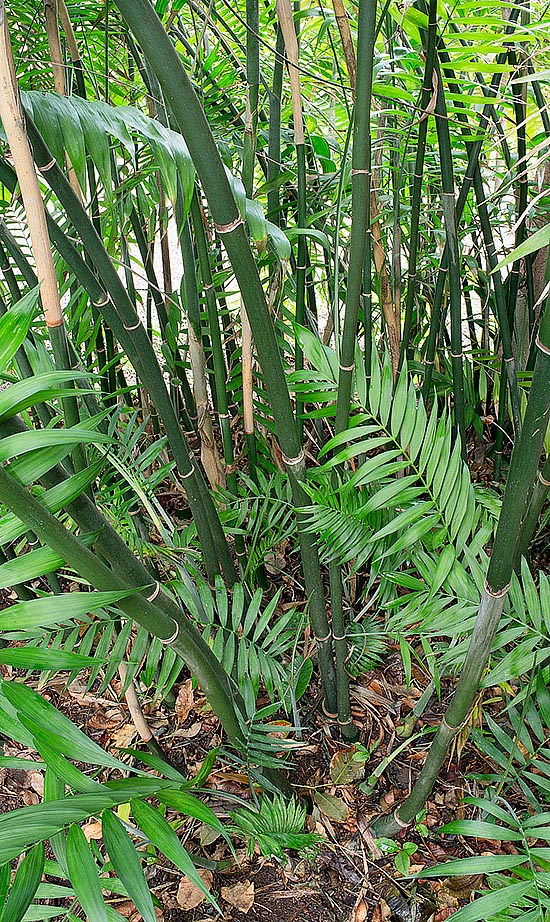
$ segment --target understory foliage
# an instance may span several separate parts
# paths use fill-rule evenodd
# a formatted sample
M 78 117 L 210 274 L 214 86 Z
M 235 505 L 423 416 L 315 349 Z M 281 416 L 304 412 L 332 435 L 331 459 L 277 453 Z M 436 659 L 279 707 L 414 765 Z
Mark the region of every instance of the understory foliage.
M 549 897 L 550 697 L 550 585 L 547 575 L 550 386 L 549 227 L 548 10 L 539 2 L 378 3 L 276 4 L 131 0 L 0 4 L 4 40 L 0 148 L 0 585 L 0 734 L 26 756 L 0 755 L 0 767 L 44 772 L 43 801 L 0 815 L 0 920 L 118 919 L 113 898 L 129 897 L 146 922 L 157 917 L 143 868 L 163 855 L 218 905 L 196 870 L 217 864 L 188 853 L 177 834 L 188 816 L 220 835 L 283 861 L 289 848 L 314 857 L 320 837 L 306 830 L 306 808 L 293 797 L 293 751 L 303 745 L 320 695 L 346 744 L 361 736 L 351 719 L 349 688 L 398 649 L 407 687 L 428 676 L 420 702 L 448 698 L 458 679 L 460 719 L 439 749 L 460 752 L 468 739 L 486 757 L 487 773 L 472 776 L 484 795 L 466 798 L 471 818 L 451 821 L 440 832 L 514 843 L 514 853 L 453 860 L 421 876 L 487 874 L 489 891 L 457 914 L 461 921 L 547 918 Z M 226 735 L 188 778 L 147 731 L 139 748 L 111 753 L 96 744 L 45 695 L 51 687 L 78 685 L 99 698 L 112 683 L 144 730 L 140 705 L 171 707 L 178 687 L 191 673 Z M 219 802 L 207 782 L 217 760 L 250 777 L 250 802 Z M 388 751 L 363 788 L 370 796 L 393 755 Z M 86 839 L 80 824 L 100 819 L 102 840 Z M 486 657 L 473 664 L 480 631 L 487 643 Z M 461 697 L 463 674 L 474 677 Z

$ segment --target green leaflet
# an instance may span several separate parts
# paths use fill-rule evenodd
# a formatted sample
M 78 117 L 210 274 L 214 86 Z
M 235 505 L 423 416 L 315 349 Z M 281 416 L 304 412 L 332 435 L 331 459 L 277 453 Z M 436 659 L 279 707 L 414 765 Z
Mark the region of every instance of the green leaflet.
M 138 854 L 122 823 L 109 808 L 102 813 L 102 825 L 104 842 L 112 864 L 118 876 L 124 885 L 130 898 L 143 917 L 144 922 L 156 922 L 156 918 L 152 898 L 146 881 Z
M 18 349 L 25 339 L 37 310 L 39 288 L 37 287 L 29 291 L 0 318 L 0 374 L 4 373 L 11 363 Z
M 71 619 L 87 620 L 86 615 L 91 612 L 96 612 L 107 606 L 115 605 L 118 601 L 131 595 L 138 589 L 121 592 L 98 591 L 88 592 L 75 592 L 67 593 L 57 596 L 45 596 L 41 598 L 17 603 L 8 610 L 0 613 L 0 631 L 18 629 L 30 629 L 35 627 L 62 623 Z
M 90 848 L 83 832 L 77 824 L 72 824 L 69 829 L 67 838 L 66 853 L 69 874 L 76 895 L 86 915 L 95 922 L 107 922 L 108 918 L 102 892 L 97 864 L 91 853 Z
M 185 876 L 201 890 L 212 905 L 220 911 L 215 899 L 204 884 L 196 870 L 192 860 L 188 853 L 182 845 L 177 835 L 158 810 L 141 800 L 131 800 L 131 806 L 135 821 L 149 839 L 173 864 L 180 869 Z
M 40 843 L 30 849 L 19 866 L 12 885 L 11 892 L 1 914 L 2 922 L 20 922 L 23 918 L 35 895 L 41 880 L 45 861 L 44 846 Z

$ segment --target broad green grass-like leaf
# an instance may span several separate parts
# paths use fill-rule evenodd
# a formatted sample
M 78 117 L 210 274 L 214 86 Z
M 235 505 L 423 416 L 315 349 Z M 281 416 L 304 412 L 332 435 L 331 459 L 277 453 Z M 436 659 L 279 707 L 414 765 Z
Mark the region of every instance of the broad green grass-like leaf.
M 20 683 L 3 681 L 0 687 L 0 695 L 5 697 L 17 711 L 22 723 L 26 726 L 26 719 L 38 726 L 49 739 L 53 748 L 68 758 L 96 765 L 124 770 L 127 766 L 106 752 L 97 744 L 83 733 L 77 726 L 51 704 L 30 688 Z
M 152 899 L 137 852 L 121 821 L 111 810 L 107 809 L 102 814 L 102 826 L 104 842 L 112 864 L 118 876 L 124 885 L 130 897 L 143 918 L 144 922 L 157 922 Z
M 486 839 L 493 839 L 507 841 L 522 841 L 522 836 L 519 831 L 484 821 L 470 820 L 457 820 L 449 823 L 441 828 L 441 832 L 445 833 L 478 837 Z
M 68 446 L 84 443 L 92 443 L 96 442 L 109 443 L 113 440 L 105 433 L 89 429 L 94 420 L 90 419 L 87 425 L 78 425 L 65 429 L 49 429 L 31 430 L 7 436 L 0 441 L 0 461 L 7 461 L 19 455 L 35 451 L 43 447 L 63 445 Z M 98 419 L 103 418 L 105 414 L 100 414 Z
M 86 375 L 81 371 L 59 371 L 42 373 L 35 375 L 31 378 L 21 380 L 0 392 L 0 422 L 10 418 L 25 409 L 38 403 L 57 397 L 72 395 L 78 395 L 91 392 L 90 390 L 72 389 L 67 389 L 63 386 Z
M 550 243 L 550 224 L 546 224 L 545 226 L 534 233 L 526 240 L 513 250 L 491 271 L 495 273 L 515 262 L 541 249 Z
M 414 876 L 420 879 L 455 876 L 484 874 L 511 869 L 525 863 L 528 859 L 525 854 L 518 855 L 478 855 L 474 857 L 454 860 L 444 862 L 439 865 L 425 869 Z
M 0 649 L 0 664 L 6 664 L 16 668 L 39 670 L 63 670 L 84 669 L 97 663 L 95 657 L 82 655 L 61 650 L 28 646 L 18 648 Z
M 77 824 L 72 824 L 68 831 L 66 850 L 67 862 L 70 878 L 76 895 L 86 915 L 95 922 L 108 922 L 107 912 L 103 897 L 97 864 L 91 853 L 89 845 L 81 829 Z
M 177 835 L 168 823 L 157 810 L 143 800 L 131 800 L 131 806 L 135 821 L 152 843 L 156 847 L 177 867 L 181 870 L 184 875 L 201 890 L 210 903 L 220 911 L 214 898 L 199 876 L 191 858 L 181 843 Z
M 511 884 L 490 892 L 478 898 L 468 905 L 453 914 L 457 922 L 476 922 L 493 917 L 498 913 L 506 909 L 536 888 L 533 880 Z
M 0 376 L 4 373 L 27 335 L 36 312 L 39 294 L 39 287 L 35 287 L 24 295 L 16 304 L 0 318 Z
M 152 796 L 171 782 L 155 778 L 125 779 L 119 783 L 114 782 L 103 785 L 97 794 L 80 794 L 16 809 L 0 816 L 0 864 L 10 861 L 38 842 L 50 839 L 73 823 L 80 823 L 92 816 L 98 816 L 102 811 L 127 802 L 133 797 Z
M 184 791 L 170 789 L 159 792 L 158 799 L 167 806 L 179 811 L 185 815 L 190 816 L 213 828 L 218 832 L 229 842 L 229 838 L 226 829 L 211 808 L 205 804 L 196 797 Z
M 74 618 L 81 620 L 90 612 L 95 612 L 133 594 L 135 590 L 128 590 L 121 592 L 100 591 L 86 592 L 73 592 L 55 596 L 45 596 L 41 598 L 17 603 L 7 611 L 0 613 L 0 631 L 18 629 L 24 630 L 36 627 L 62 623 Z
M 65 565 L 64 559 L 47 547 L 40 547 L 0 565 L 0 588 L 6 588 L 18 584 L 22 584 L 56 570 Z
M 28 852 L 19 866 L 12 885 L 11 891 L 1 916 L 3 922 L 20 922 L 23 918 L 35 895 L 41 880 L 45 861 L 44 847 L 40 842 Z

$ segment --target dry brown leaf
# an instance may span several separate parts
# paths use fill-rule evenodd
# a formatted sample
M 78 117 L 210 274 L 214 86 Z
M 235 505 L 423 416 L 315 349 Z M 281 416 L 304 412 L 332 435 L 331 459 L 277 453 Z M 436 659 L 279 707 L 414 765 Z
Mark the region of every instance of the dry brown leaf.
M 179 730 L 175 731 L 174 736 L 178 738 L 191 739 L 198 735 L 201 730 L 203 725 L 201 721 L 195 721 L 190 727 L 186 728 L 180 728 Z
M 343 785 L 352 783 L 365 774 L 364 764 L 354 759 L 354 756 L 357 751 L 356 747 L 352 746 L 345 750 L 337 751 L 331 759 L 330 768 L 331 781 L 336 785 Z
M 192 882 L 187 877 L 182 877 L 178 889 L 176 897 L 177 902 L 180 907 L 185 910 L 190 910 L 195 908 L 201 904 L 206 898 L 204 893 Z M 209 869 L 198 869 L 198 874 L 208 890 L 210 890 L 213 882 L 213 875 Z
M 319 791 L 315 791 L 313 795 L 314 802 L 321 812 L 330 819 L 336 822 L 345 822 L 348 814 L 348 807 L 342 799 L 333 795 Z
M 175 712 L 179 723 L 184 723 L 194 706 L 194 695 L 192 685 L 192 679 L 190 678 L 180 686 L 175 705 Z
M 116 747 L 121 748 L 125 748 L 129 747 L 137 736 L 137 731 L 133 723 L 127 723 L 113 732 L 110 736 L 111 743 Z
M 43 797 L 44 791 L 44 776 L 42 772 L 38 771 L 30 770 L 28 776 L 30 785 L 33 790 L 41 797 Z
M 236 909 L 246 914 L 250 909 L 254 902 L 254 883 L 247 879 L 237 883 L 230 887 L 221 887 L 221 895 L 224 900 Z
M 353 922 L 365 922 L 368 915 L 368 909 L 363 899 L 361 899 L 355 909 L 355 913 L 354 915 Z
M 133 902 L 129 901 L 125 901 L 116 905 L 116 909 L 120 915 L 129 920 L 129 922 L 142 922 L 142 918 L 136 909 Z
M 88 841 L 92 840 L 100 840 L 102 837 L 102 824 L 99 822 L 90 822 L 82 825 L 82 830 L 85 836 Z

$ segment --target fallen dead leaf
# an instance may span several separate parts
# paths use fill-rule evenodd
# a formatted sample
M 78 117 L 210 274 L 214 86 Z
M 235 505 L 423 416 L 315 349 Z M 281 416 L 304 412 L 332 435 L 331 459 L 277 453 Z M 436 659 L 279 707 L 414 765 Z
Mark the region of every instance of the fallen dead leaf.
M 186 728 L 181 728 L 174 732 L 174 737 L 188 739 L 195 738 L 201 730 L 203 726 L 202 721 L 195 721 L 190 727 Z
M 183 877 L 180 882 L 176 897 L 177 902 L 180 907 L 185 910 L 190 910 L 195 908 L 201 904 L 206 898 L 205 894 L 191 881 L 187 878 Z M 210 890 L 213 882 L 213 875 L 209 869 L 198 869 L 198 874 L 208 890 Z
M 335 822 L 343 822 L 347 819 L 348 807 L 341 798 L 319 791 L 315 791 L 313 797 L 315 803 L 321 812 Z
M 44 792 L 44 776 L 42 772 L 33 770 L 28 772 L 29 782 L 32 789 L 41 797 L 43 796 Z
M 254 902 L 254 883 L 247 879 L 228 887 L 221 887 L 221 895 L 224 900 L 236 909 L 246 914 L 250 909 Z
M 137 731 L 133 723 L 127 723 L 113 732 L 110 738 L 112 745 L 118 748 L 125 748 L 129 747 L 137 736 Z
M 331 760 L 330 767 L 330 773 L 332 782 L 336 785 L 343 785 L 352 783 L 364 775 L 365 770 L 364 766 L 361 762 L 354 759 L 354 755 L 358 750 L 353 746 L 348 749 L 336 752 Z
M 87 840 L 87 841 L 94 840 L 98 840 L 102 838 L 102 826 L 100 822 L 90 822 L 82 825 L 82 830 Z
M 361 899 L 355 909 L 355 913 L 353 918 L 353 922 L 365 922 L 368 915 L 368 909 L 363 899 Z
M 180 686 L 175 705 L 175 712 L 179 723 L 184 723 L 194 706 L 194 695 L 192 685 L 192 679 L 188 679 Z

